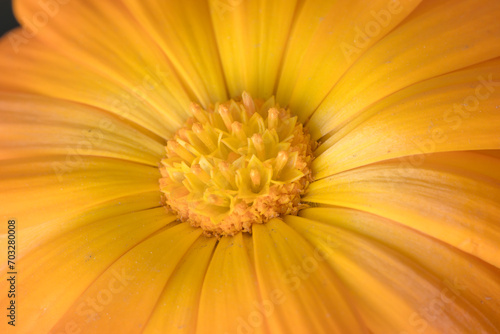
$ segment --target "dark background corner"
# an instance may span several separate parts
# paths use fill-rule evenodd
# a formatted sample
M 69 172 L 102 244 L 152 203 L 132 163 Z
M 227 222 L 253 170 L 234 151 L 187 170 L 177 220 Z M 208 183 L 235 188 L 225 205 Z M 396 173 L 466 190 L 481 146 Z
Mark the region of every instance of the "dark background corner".
M 2 36 L 7 32 L 13 28 L 19 25 L 15 19 L 12 12 L 12 0 L 0 0 L 0 36 Z

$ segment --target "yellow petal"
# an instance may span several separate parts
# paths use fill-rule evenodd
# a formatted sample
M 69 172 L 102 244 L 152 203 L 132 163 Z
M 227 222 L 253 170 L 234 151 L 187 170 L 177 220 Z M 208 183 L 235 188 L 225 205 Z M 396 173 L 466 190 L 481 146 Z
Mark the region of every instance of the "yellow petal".
M 267 302 L 268 308 L 264 317 L 270 333 L 366 333 L 363 322 L 353 307 L 349 294 L 339 282 L 336 275 L 325 262 L 321 254 L 309 244 L 295 231 L 277 218 L 264 225 L 253 225 L 253 231 L 254 253 L 257 275 L 261 292 L 261 298 Z M 247 314 L 249 326 L 258 327 L 258 316 L 254 320 Z
M 292 27 L 290 31 L 290 38 L 283 57 L 283 66 L 281 71 L 277 88 L 277 99 L 281 105 L 290 105 L 293 112 L 300 116 L 300 121 L 305 121 L 318 106 L 339 79 L 359 57 L 367 51 L 376 43 L 383 38 L 411 13 L 420 2 L 419 0 L 407 0 L 399 1 L 375 0 L 368 1 L 356 0 L 349 1 L 304 1 L 297 13 Z
M 133 15 L 121 3 L 96 1 L 92 2 L 74 1 L 59 5 L 59 11 L 43 26 L 36 28 L 36 13 L 42 12 L 37 1 L 23 1 L 15 3 L 18 16 L 25 27 L 13 31 L 0 41 L 0 69 L 3 74 L 0 78 L 0 88 L 9 91 L 29 92 L 74 101 L 108 110 L 149 130 L 159 136 L 166 138 L 178 128 L 188 116 L 186 112 L 192 99 L 175 72 L 174 68 L 158 45 L 137 23 Z
M 454 246 L 499 268 L 500 264 L 500 252 L 498 248 L 500 241 L 500 229 L 498 224 L 500 193 L 499 181 L 500 159 L 471 152 L 460 152 L 413 156 L 406 160 L 392 160 L 348 171 L 312 183 L 304 200 L 314 202 L 357 209 L 378 215 L 395 221 Z
M 462 70 L 418 83 L 402 90 L 376 103 L 361 113 L 347 125 L 330 137 L 315 153 L 317 157 L 313 163 L 313 168 L 317 172 L 316 177 L 320 178 L 363 165 L 388 159 L 418 154 L 431 154 L 436 152 L 495 149 L 500 148 L 500 138 L 498 134 L 500 121 L 500 57 L 496 59 Z
M 1 93 L 0 114 L 3 121 L 0 125 L 0 156 L 2 160 L 1 173 L 0 199 L 4 201 L 6 210 L 2 212 L 2 218 L 14 217 L 19 220 L 19 227 L 23 240 L 23 251 L 27 251 L 69 230 L 85 224 L 85 217 L 104 218 L 136 210 L 144 210 L 160 205 L 158 160 L 164 150 L 162 144 L 150 137 L 150 133 L 127 123 L 106 112 L 87 106 L 49 98 Z
M 210 10 L 218 48 L 230 96 L 239 96 L 244 91 L 255 97 L 267 99 L 274 94 L 276 82 L 278 77 L 282 55 L 286 45 L 296 5 L 296 0 L 256 1 L 230 0 L 210 0 Z
M 88 106 L 50 98 L 43 98 L 38 96 L 0 93 L 0 116 L 2 120 L 0 124 L 0 159 L 31 159 L 38 157 L 59 156 L 60 159 L 66 159 L 68 163 L 59 167 L 64 171 L 68 171 L 86 157 L 93 156 L 113 158 L 157 167 L 160 158 L 164 153 L 164 146 L 159 139 L 143 129 L 132 125 L 110 113 Z
M 139 276 L 146 278 L 148 275 L 140 275 L 135 271 L 146 270 L 153 276 L 154 271 L 149 269 L 147 256 L 152 257 L 151 252 L 158 258 L 162 243 L 157 240 L 167 233 L 176 234 L 176 240 L 182 236 L 179 227 L 166 230 L 148 239 L 149 236 L 170 223 L 176 217 L 166 215 L 163 207 L 124 215 L 110 219 L 93 221 L 85 226 L 71 230 L 47 244 L 40 246 L 22 258 L 17 264 L 18 275 L 17 288 L 17 314 L 22 315 L 23 321 L 18 323 L 22 333 L 41 333 L 66 331 L 74 320 L 77 327 L 84 327 L 88 312 L 93 308 L 93 303 L 97 303 L 96 308 L 117 306 L 124 307 L 120 301 L 125 295 L 125 289 L 133 289 L 134 293 L 147 293 L 138 289 Z M 66 318 L 62 317 L 75 302 L 77 307 Z M 2 305 L 8 304 L 7 295 L 3 294 L 0 298 Z M 130 258 L 139 251 L 140 256 L 135 264 Z M 63 329 L 53 328 L 57 321 L 62 322 Z M 6 280 L 1 280 L 0 287 L 6 291 Z M 19 236 L 17 245 L 22 245 L 23 239 Z M 7 271 L 3 268 L 1 273 L 5 277 Z M 171 250 L 183 254 L 180 249 Z M 114 299 L 112 304 L 109 298 Z M 133 279 L 127 279 L 132 275 Z
M 355 210 L 340 208 L 313 208 L 302 211 L 301 215 L 307 218 L 287 217 L 286 221 L 309 241 L 321 249 L 329 263 L 352 294 L 363 319 L 373 333 L 496 333 L 499 323 L 498 310 L 499 302 L 496 297 L 500 289 L 498 278 L 500 271 L 477 258 L 468 255 L 457 249 L 402 225 L 381 217 Z
M 180 224 L 170 228 L 161 230 L 132 248 L 109 266 L 92 282 L 86 282 L 89 286 L 76 298 L 72 298 L 70 307 L 66 307 L 63 317 L 57 317 L 57 322 L 51 330 L 57 333 L 65 330 L 69 323 L 73 322 L 85 333 L 111 333 L 117 331 L 121 333 L 136 333 L 143 330 L 151 314 L 155 308 L 157 301 L 166 284 L 173 274 L 182 258 L 200 235 L 202 230 L 193 228 L 186 224 Z
M 64 230 L 74 228 L 74 224 L 84 224 L 86 219 L 76 219 L 71 222 L 67 221 L 91 210 L 108 207 L 113 205 L 120 206 L 141 196 L 145 198 L 131 207 L 144 209 L 160 206 L 160 195 L 158 186 L 159 172 L 157 168 L 115 160 L 92 157 L 81 158 L 80 164 L 65 165 L 66 161 L 56 157 L 48 157 L 40 160 L 22 160 L 3 163 L 1 169 L 0 201 L 5 204 L 0 217 L 7 219 L 14 217 L 20 221 L 19 229 L 33 228 L 41 232 L 45 230 L 53 232 L 59 229 Z M 54 169 L 54 163 L 69 167 L 69 172 L 61 173 L 58 169 Z
M 208 3 L 204 1 L 190 2 L 172 1 L 146 2 L 138 0 L 125 0 L 126 4 L 134 15 L 139 24 L 154 40 L 161 48 L 173 65 L 185 86 L 192 90 L 195 99 L 206 107 L 211 102 L 224 101 L 228 99 L 224 78 L 222 71 L 210 16 Z
M 203 330 L 197 322 L 198 308 L 200 300 L 200 294 L 207 270 L 208 266 L 211 261 L 217 239 L 200 236 L 186 254 L 175 270 L 161 294 L 149 319 L 143 333 L 147 334 L 172 333 L 178 331 L 182 331 L 188 333 L 195 333 L 197 328 Z M 212 307 L 211 312 L 213 316 L 221 313 L 217 309 Z
M 207 271 L 201 292 L 196 333 L 234 333 L 243 328 L 248 321 L 248 318 L 252 312 L 256 312 L 256 307 L 261 303 L 252 254 L 251 238 L 247 235 L 240 233 L 233 237 L 224 237 L 220 239 Z M 263 328 L 256 328 L 257 333 L 261 333 Z
M 333 131 L 337 131 L 359 115 L 365 108 L 399 90 L 421 81 L 473 65 L 500 56 L 500 3 L 495 0 L 465 0 L 461 1 L 437 0 L 423 3 L 394 30 L 386 37 L 369 49 L 349 70 L 335 86 L 310 119 L 309 128 L 313 138 L 317 139 Z M 330 116 L 335 112 L 335 117 Z

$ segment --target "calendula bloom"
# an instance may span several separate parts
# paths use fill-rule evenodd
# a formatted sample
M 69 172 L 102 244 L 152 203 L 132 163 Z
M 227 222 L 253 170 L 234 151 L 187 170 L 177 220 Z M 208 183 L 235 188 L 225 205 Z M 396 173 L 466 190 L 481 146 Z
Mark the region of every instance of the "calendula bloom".
M 14 267 L 2 256 L 0 294 L 2 333 L 401 333 L 500 333 L 500 2 L 496 0 L 435 0 L 255 1 L 239 0 L 181 1 L 15 0 L 15 13 L 22 26 L 0 39 L 0 128 L 2 251 L 15 244 Z

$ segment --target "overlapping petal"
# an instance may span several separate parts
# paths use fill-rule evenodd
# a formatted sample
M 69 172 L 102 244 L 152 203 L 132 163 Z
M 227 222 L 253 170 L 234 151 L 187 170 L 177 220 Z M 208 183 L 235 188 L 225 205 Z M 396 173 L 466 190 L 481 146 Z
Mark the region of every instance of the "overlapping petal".
M 141 128 L 115 117 L 110 113 L 83 105 L 28 95 L 2 94 L 0 113 L 2 117 L 0 154 L 2 162 L 0 198 L 6 204 L 1 218 L 22 217 L 20 228 L 31 231 L 25 235 L 23 251 L 27 251 L 44 240 L 85 222 L 77 217 L 82 215 L 106 215 L 112 212 L 123 213 L 127 210 L 152 208 L 161 205 L 157 186 L 159 175 L 157 159 L 161 156 L 164 147 Z M 98 211 L 107 207 L 108 213 Z
M 310 331 L 316 333 L 367 333 L 368 329 L 360 318 L 347 290 L 342 286 L 334 272 L 323 261 L 322 254 L 305 241 L 303 237 L 281 220 L 277 219 L 271 221 L 264 225 L 256 225 L 253 229 L 253 236 L 257 274 L 261 287 L 262 298 L 274 304 L 274 312 L 268 316 L 269 328 L 271 333 L 280 332 L 291 332 L 304 333 Z
M 200 295 L 197 323 L 197 333 L 205 333 L 216 332 L 220 333 L 235 332 L 249 326 L 248 317 L 255 311 L 261 300 L 260 289 L 256 275 L 252 250 L 251 238 L 241 233 L 233 237 L 220 239 L 206 273 Z M 264 320 L 261 315 L 261 323 L 255 326 L 258 333 L 265 333 Z M 214 314 L 213 310 L 218 310 Z
M 117 117 L 110 112 L 85 105 L 33 95 L 1 93 L 0 98 L 0 116 L 2 120 L 0 127 L 1 154 L 0 159 L 5 160 L 40 158 L 51 156 L 74 156 L 68 160 L 67 169 L 72 165 L 78 165 L 79 157 L 86 156 L 103 157 L 123 160 L 156 167 L 158 163 L 158 158 L 164 153 L 164 147 L 161 140 L 150 132 L 123 118 Z
M 191 99 L 189 91 L 185 89 L 173 66 L 159 46 L 136 22 L 132 14 L 119 2 L 91 2 L 73 1 L 59 8 L 59 13 L 53 15 L 47 24 L 36 28 L 36 13 L 42 11 L 37 2 L 15 2 L 19 18 L 24 27 L 8 34 L 0 43 L 2 76 L 0 80 L 1 90 L 35 93 L 90 105 L 106 110 L 135 123 L 162 137 L 166 138 L 180 126 L 187 116 L 188 107 Z
M 317 157 L 313 164 L 317 179 L 343 171 L 383 160 L 421 154 L 430 154 L 440 152 L 476 150 L 500 149 L 500 138 L 497 133 L 500 126 L 500 57 L 495 59 L 458 71 L 427 80 L 404 89 L 372 105 L 325 141 L 316 152 Z
M 56 322 L 51 330 L 55 332 L 64 331 L 71 322 L 84 333 L 107 333 L 112 332 L 119 328 L 121 333 L 136 333 L 142 331 L 147 322 L 166 283 L 172 276 L 178 264 L 203 231 L 193 228 L 186 224 L 180 224 L 173 227 L 161 229 L 126 252 L 122 252 L 120 257 L 105 268 L 77 298 L 73 299 L 60 316 L 55 318 Z M 163 220 L 167 216 L 163 213 Z
M 325 254 L 325 258 L 351 293 L 363 318 L 374 333 L 473 333 L 477 332 L 498 333 L 499 306 L 497 297 L 500 292 L 500 285 L 498 281 L 499 269 L 442 242 L 401 224 L 382 217 L 353 209 L 336 207 L 334 208 L 313 208 L 302 211 L 299 217 L 286 217 L 286 222 L 300 233 Z
M 280 66 L 289 35 L 295 12 L 301 5 L 302 1 L 290 0 L 267 1 L 263 0 L 254 1 L 234 0 L 209 0 L 210 10 L 217 43 L 229 93 L 230 96 L 240 96 L 242 92 L 246 91 L 255 97 L 266 99 L 274 93 L 277 78 L 279 74 Z
M 454 1 L 441 0 L 424 2 L 393 31 L 363 54 L 360 58 L 338 82 L 312 116 L 309 123 L 309 129 L 315 139 L 339 130 L 357 118 L 363 111 L 374 103 L 402 89 L 418 82 L 483 62 L 500 56 L 500 22 L 498 18 L 500 11 L 500 3 L 494 0 L 468 1 Z
M 282 66 L 277 87 L 277 98 L 280 103 L 291 106 L 300 117 L 301 121 L 305 121 L 317 108 L 337 82 L 361 56 L 388 34 L 410 14 L 421 1 L 417 0 L 391 1 L 386 0 L 368 1 L 304 1 L 301 7 L 297 12 L 291 31 L 287 47 L 283 56 Z
M 23 26 L 0 41 L 0 155 L 1 171 L 0 202 L 7 203 L 1 219 L 18 218 L 22 247 L 19 253 L 21 332 L 146 333 L 182 332 L 311 333 L 430 333 L 499 332 L 500 208 L 500 94 L 500 4 L 495 0 L 363 1 L 228 0 L 171 2 L 117 1 L 57 1 L 15 0 L 15 10 Z M 239 95 L 244 90 L 261 99 L 273 95 L 306 122 L 314 138 L 323 140 L 313 166 L 316 179 L 303 199 L 315 207 L 301 211 L 301 215 L 254 226 L 252 235 L 242 234 L 217 240 L 203 236 L 201 230 L 179 223 L 160 206 L 158 165 L 166 139 L 188 118 L 189 102 L 195 101 L 204 105 Z M 40 11 L 44 11 L 47 22 L 40 25 Z M 0 290 L 6 291 L 6 281 L 0 282 Z
M 500 269 L 500 251 L 498 247 L 500 240 L 500 227 L 498 223 L 500 194 L 500 160 L 474 152 L 462 152 L 460 153 L 441 153 L 413 156 L 407 160 L 392 160 L 351 170 L 314 182 L 309 188 L 309 192 L 303 199 L 307 201 L 356 209 L 364 211 L 390 219 L 449 244 Z
M 144 329 L 144 333 L 154 333 L 154 334 L 166 332 L 185 331 L 189 333 L 196 333 L 197 330 L 202 333 L 210 329 L 198 325 L 199 306 L 201 290 L 204 283 L 208 266 L 211 262 L 216 244 L 217 240 L 213 238 L 200 237 L 192 246 L 183 258 L 168 281 L 159 297 Z
M 23 333 L 36 332 L 43 333 L 60 331 L 52 328 L 59 322 L 64 322 L 61 331 L 65 331 L 69 328 L 84 328 L 90 310 L 101 311 L 111 300 L 102 298 L 115 298 L 114 305 L 125 305 L 118 301 L 118 292 L 128 287 L 138 292 L 136 284 L 137 277 L 133 275 L 134 281 L 129 277 L 136 273 L 124 264 L 120 266 L 125 260 L 120 260 L 127 252 L 135 253 L 136 245 L 151 244 L 144 240 L 174 220 L 176 216 L 166 215 L 163 208 L 154 209 L 130 213 L 103 220 L 87 218 L 87 225 L 72 230 L 45 244 L 41 245 L 18 261 L 17 270 L 23 276 L 17 285 L 18 297 L 18 310 L 24 314 L 21 328 Z M 8 300 L 5 293 L 0 300 L 4 306 Z M 67 312 L 75 302 L 78 307 L 71 312 Z M 101 287 L 102 277 L 106 277 L 105 286 Z M 6 284 L 2 282 L 1 287 L 6 289 Z M 137 268 L 148 268 L 145 266 L 133 266 Z M 22 233 L 18 238 L 24 241 Z M 89 295 L 88 289 L 94 293 Z M 62 316 L 68 314 L 67 319 Z M 88 295 L 90 299 L 83 298 Z

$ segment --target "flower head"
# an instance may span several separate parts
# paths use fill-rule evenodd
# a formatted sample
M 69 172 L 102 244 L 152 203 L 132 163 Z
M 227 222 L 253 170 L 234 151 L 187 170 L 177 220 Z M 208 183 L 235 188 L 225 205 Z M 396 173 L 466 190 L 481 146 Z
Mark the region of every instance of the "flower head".
M 13 5 L 21 26 L 0 39 L 0 195 L 3 235 L 0 247 L 16 260 L 0 264 L 0 306 L 9 312 L 1 323 L 2 332 L 28 333 L 499 333 L 500 324 L 500 135 L 500 4 L 497 0 L 255 1 L 238 0 L 182 1 L 15 0 Z
M 312 150 L 309 136 L 304 133 L 302 124 L 297 124 L 297 117 L 291 117 L 290 111 L 275 105 L 274 98 L 264 101 L 254 101 L 247 93 L 243 93 L 242 101 L 238 102 L 232 100 L 204 111 L 199 105 L 194 104 L 191 108 L 194 117 L 187 120 L 186 126 L 177 131 L 173 139 L 167 142 L 167 158 L 162 160 L 160 186 L 169 209 L 177 213 L 182 221 L 188 221 L 194 226 L 201 226 L 207 234 L 226 235 L 233 235 L 241 231 L 251 232 L 252 224 L 263 223 L 280 216 L 294 214 L 306 206 L 300 202 L 303 192 L 312 179 L 309 166 L 312 159 Z

